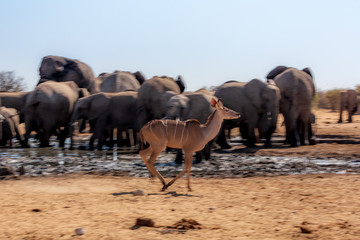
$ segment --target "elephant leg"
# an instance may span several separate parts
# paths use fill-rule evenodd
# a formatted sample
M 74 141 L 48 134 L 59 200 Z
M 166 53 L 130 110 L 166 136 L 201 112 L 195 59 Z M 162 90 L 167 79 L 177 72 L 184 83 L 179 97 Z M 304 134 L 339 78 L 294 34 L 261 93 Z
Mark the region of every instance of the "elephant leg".
M 183 153 L 182 149 L 178 149 L 177 148 L 176 153 L 175 163 L 180 164 L 182 164 L 183 160 Z
M 310 145 L 315 145 L 316 143 L 316 139 L 314 133 L 313 135 L 312 125 L 310 121 L 308 123 L 308 140 Z
M 247 140 L 248 138 L 248 124 L 245 122 L 241 122 L 239 128 L 241 136 L 243 140 Z
M 352 121 L 352 113 L 350 109 L 348 111 L 348 122 L 351 123 Z
M 203 150 L 196 152 L 195 155 L 195 163 L 201 163 L 203 156 Z
M 257 122 L 257 118 L 254 119 L 256 120 L 248 122 L 247 127 L 248 125 L 248 137 L 246 143 L 247 147 L 255 147 L 256 140 L 255 133 L 255 127 Z
M 223 149 L 229 149 L 232 147 L 227 143 L 226 138 L 225 129 L 227 124 L 222 123 L 224 124 L 222 126 L 217 137 L 217 140 L 216 141 L 219 146 Z
M 138 136 L 138 131 L 134 129 L 132 130 L 133 134 L 133 145 L 136 146 L 137 145 L 139 141 L 138 142 L 138 138 L 139 134 Z
M 106 131 L 102 134 L 104 138 L 103 138 L 102 142 L 103 146 L 104 144 L 108 146 L 108 147 L 112 149 L 114 144 L 114 128 L 110 127 L 108 127 Z
M 65 145 L 65 141 L 67 137 L 69 131 L 68 124 L 63 128 L 65 129 L 61 130 L 60 129 L 59 142 L 59 146 L 63 148 Z
M 42 135 L 41 134 L 40 143 L 40 147 L 49 147 L 50 145 L 50 132 L 48 131 L 44 131 Z
M 272 135 L 276 128 L 275 126 L 271 126 L 266 132 L 264 138 L 265 136 L 265 142 L 264 146 L 267 147 L 271 147 L 272 145 L 271 139 Z
M 300 141 L 300 145 L 305 145 L 306 133 L 305 128 L 307 128 L 307 124 L 305 127 L 305 123 L 300 120 L 298 120 L 297 125 L 297 131 L 299 135 Z
M 130 147 L 131 146 L 130 137 L 130 132 L 129 131 L 131 130 L 127 129 L 126 128 L 125 133 L 126 133 L 125 146 Z
M 96 138 L 96 132 L 93 132 L 92 136 L 90 138 L 89 142 L 89 146 L 90 150 L 93 150 L 94 148 L 94 142 Z
M 207 143 L 202 151 L 204 156 L 205 160 L 209 160 L 211 157 L 211 150 L 213 141 L 212 140 Z
M 123 132 L 119 127 L 117 130 L 117 143 L 119 147 L 121 147 L 125 146 L 125 142 L 123 136 Z
M 343 110 L 342 103 L 340 105 L 340 111 L 338 123 L 342 123 L 342 114 Z
M 30 147 L 29 142 L 28 144 L 29 137 L 31 133 L 31 123 L 26 123 L 25 126 L 25 132 L 24 139 L 22 145 L 22 147 L 26 148 Z
M 298 145 L 298 137 L 297 130 L 293 127 L 287 126 L 286 129 L 286 138 L 284 142 L 284 144 L 290 144 L 291 147 L 297 147 Z

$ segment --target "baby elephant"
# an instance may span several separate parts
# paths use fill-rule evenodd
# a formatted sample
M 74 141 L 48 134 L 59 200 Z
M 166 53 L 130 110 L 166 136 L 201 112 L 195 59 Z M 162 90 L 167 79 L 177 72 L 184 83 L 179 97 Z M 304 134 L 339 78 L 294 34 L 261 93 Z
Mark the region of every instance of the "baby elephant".
M 12 139 L 16 136 L 20 142 L 22 144 L 22 140 L 18 129 L 19 121 L 19 116 L 17 113 L 16 109 L 3 107 L 0 107 L 0 146 L 6 146 L 9 141 L 10 148 L 12 145 Z

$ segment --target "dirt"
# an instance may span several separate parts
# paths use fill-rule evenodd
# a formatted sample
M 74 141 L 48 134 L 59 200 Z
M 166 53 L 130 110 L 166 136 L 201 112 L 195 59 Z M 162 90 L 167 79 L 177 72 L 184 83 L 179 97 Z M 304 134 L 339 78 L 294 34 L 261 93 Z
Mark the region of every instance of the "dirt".
M 338 112 L 320 109 L 321 110 L 314 110 L 316 118 L 316 123 L 312 125 L 317 138 L 318 144 L 301 146 L 295 148 L 291 148 L 281 143 L 283 141 L 285 133 L 285 129 L 282 125 L 283 120 L 282 116 L 279 117 L 278 126 L 275 134 L 275 139 L 279 139 L 279 141 L 275 142 L 273 148 L 263 148 L 261 144 L 257 144 L 257 148 L 249 149 L 243 146 L 235 147 L 231 150 L 241 153 L 251 154 L 265 156 L 296 156 L 320 158 L 360 159 L 360 115 L 354 115 L 352 124 L 345 122 L 340 124 L 338 123 L 339 116 Z
M 360 235 L 360 174 L 323 174 L 280 176 L 273 177 L 261 176 L 242 178 L 232 178 L 212 177 L 192 178 L 192 193 L 187 190 L 185 177 L 179 180 L 165 192 L 160 192 L 161 185 L 159 181 L 143 177 L 91 175 L 76 173 L 59 176 L 33 177 L 25 175 L 0 181 L 0 239 L 185 239 L 349 239 L 358 239 Z M 312 146 L 303 146 L 296 148 L 288 148 L 276 142 L 274 148 L 267 149 L 260 147 L 252 149 L 247 149 L 240 145 L 233 148 L 233 154 L 263 156 L 335 158 L 360 160 L 360 115 L 354 116 L 353 123 L 337 123 L 337 114 L 324 110 L 316 111 L 317 122 L 316 133 L 319 137 L 319 144 Z M 138 219 L 146 219 L 146 223 L 135 228 Z M 283 126 L 276 134 L 280 140 L 283 135 Z

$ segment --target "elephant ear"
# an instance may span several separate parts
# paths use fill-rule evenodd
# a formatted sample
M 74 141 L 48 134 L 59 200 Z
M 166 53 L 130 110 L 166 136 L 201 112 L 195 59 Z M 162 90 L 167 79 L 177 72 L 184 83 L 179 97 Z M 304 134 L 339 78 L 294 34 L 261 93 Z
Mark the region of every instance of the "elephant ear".
M 145 82 L 145 78 L 143 74 L 141 73 L 143 72 L 137 71 L 134 73 L 133 74 L 140 84 L 141 85 Z
M 288 67 L 281 65 L 279 66 L 278 66 L 269 72 L 267 76 L 265 77 L 268 79 L 274 79 L 275 77 L 283 72 L 288 69 Z
M 161 101 L 162 105 L 161 109 L 164 114 L 166 111 L 168 101 L 174 96 L 179 94 L 173 91 L 167 91 L 161 95 Z
M 103 93 L 99 93 L 97 94 L 91 95 L 88 104 L 88 112 L 87 117 L 88 115 L 88 120 L 94 120 L 101 116 L 101 115 L 105 113 L 106 109 L 107 109 L 110 102 L 110 99 L 106 97 Z
M 183 91 L 184 93 L 185 88 L 185 84 L 183 79 L 181 75 L 179 75 L 176 81 L 177 85 L 179 86 L 181 94 Z
M 313 78 L 312 72 L 311 72 L 310 68 L 307 67 L 302 70 L 302 71 L 306 73 L 312 77 Z
M 54 66 L 56 70 L 57 73 L 62 73 L 65 69 L 64 65 L 61 63 L 63 62 L 55 61 Z
M 264 90 L 264 87 L 266 87 L 266 83 L 265 83 L 258 79 L 253 79 L 245 85 L 244 90 L 245 88 L 245 94 L 250 101 L 257 109 L 261 109 L 263 105 L 262 94 Z

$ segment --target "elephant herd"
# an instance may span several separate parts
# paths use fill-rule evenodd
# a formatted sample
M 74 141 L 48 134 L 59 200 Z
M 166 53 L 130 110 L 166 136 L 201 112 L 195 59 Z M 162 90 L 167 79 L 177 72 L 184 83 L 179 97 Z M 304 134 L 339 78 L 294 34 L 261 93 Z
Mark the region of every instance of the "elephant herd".
M 214 110 L 210 103 L 212 98 L 221 98 L 225 106 L 241 114 L 239 119 L 225 121 L 216 139 L 217 144 L 223 148 L 231 147 L 226 140 L 226 129 L 239 127 L 241 135 L 248 147 L 253 147 L 257 141 L 256 128 L 258 133 L 258 138 L 265 139 L 265 146 L 271 147 L 271 137 L 275 130 L 279 112 L 283 114 L 286 131 L 285 143 L 295 146 L 308 143 L 315 144 L 315 139 L 311 126 L 311 103 L 315 93 L 315 88 L 312 74 L 308 68 L 301 70 L 291 67 L 279 66 L 268 73 L 266 82 L 256 79 L 246 82 L 230 81 L 226 82 L 212 90 L 200 89 L 193 92 L 185 91 L 185 85 L 181 75 L 175 79 L 164 76 L 156 76 L 146 80 L 140 72 L 115 71 L 111 73 L 102 73 L 96 78 L 88 65 L 78 60 L 55 56 L 47 56 L 42 59 L 39 71 L 40 79 L 34 90 L 26 92 L 12 93 L 0 93 L 0 144 L 4 145 L 16 135 L 23 147 L 28 147 L 30 134 L 36 132 L 35 137 L 43 147 L 49 146 L 50 136 L 56 135 L 59 141 L 59 146 L 64 147 L 65 139 L 70 136 L 72 149 L 74 132 L 77 128 L 81 133 L 88 125 L 92 133 L 89 143 L 91 149 L 97 139 L 97 149 L 102 149 L 103 144 L 113 144 L 113 133 L 116 128 L 118 143 L 122 138 L 122 134 L 126 132 L 128 140 L 130 130 L 134 133 L 134 144 L 137 144 L 138 132 L 142 126 L 154 119 L 177 119 L 182 120 L 195 119 L 204 124 Z M 204 151 L 206 159 L 210 157 L 211 142 L 196 156 L 200 160 Z M 19 123 L 25 123 L 25 133 L 23 137 L 19 132 L 18 127 Z M 176 158 L 181 160 L 181 151 Z

